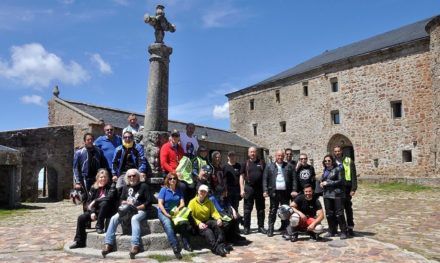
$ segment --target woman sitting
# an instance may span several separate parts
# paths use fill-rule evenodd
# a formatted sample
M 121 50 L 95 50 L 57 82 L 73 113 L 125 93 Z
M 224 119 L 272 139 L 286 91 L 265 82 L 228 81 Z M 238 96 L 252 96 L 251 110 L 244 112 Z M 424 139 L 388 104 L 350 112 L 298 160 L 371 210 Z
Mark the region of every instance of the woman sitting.
M 229 242 L 234 242 L 243 241 L 247 239 L 241 236 L 240 235 L 240 230 L 238 226 L 238 216 L 237 212 L 232 206 L 228 198 L 228 191 L 225 186 L 221 185 L 217 185 L 215 189 L 214 195 L 208 198 L 214 203 L 215 208 L 219 213 L 222 217 L 223 223 L 222 227 L 224 231 L 226 240 Z M 226 249 L 232 250 L 232 246 L 226 246 Z
M 99 169 L 96 177 L 96 181 L 91 188 L 87 202 L 89 204 L 87 207 L 87 211 L 78 217 L 76 233 L 74 240 L 75 241 L 70 247 L 70 249 L 80 248 L 86 246 L 86 227 L 89 222 L 97 220 L 96 227 L 97 233 L 100 234 L 104 233 L 104 220 L 112 215 L 112 209 L 116 200 L 116 191 L 115 184 L 110 183 L 108 171 L 105 169 Z
M 177 177 L 177 173 L 168 173 L 165 179 L 164 184 L 161 189 L 158 196 L 158 216 L 163 226 L 168 238 L 170 244 L 176 257 L 181 260 L 182 256 L 180 253 L 181 249 L 177 240 L 175 233 L 175 229 L 180 233 L 182 240 L 184 249 L 188 251 L 192 251 L 190 244 L 190 240 L 189 235 L 187 231 L 187 226 L 186 224 L 175 226 L 172 220 L 173 216 L 177 215 L 180 210 L 185 206 L 183 193 L 180 187 L 180 182 Z
M 188 208 L 191 209 L 191 215 L 198 229 L 199 234 L 208 242 L 210 248 L 213 253 L 224 257 L 229 251 L 225 249 L 223 229 L 222 231 L 221 227 L 223 222 L 220 215 L 216 209 L 212 201 L 207 198 L 209 187 L 203 184 L 199 186 L 199 187 L 197 196 L 189 202 Z

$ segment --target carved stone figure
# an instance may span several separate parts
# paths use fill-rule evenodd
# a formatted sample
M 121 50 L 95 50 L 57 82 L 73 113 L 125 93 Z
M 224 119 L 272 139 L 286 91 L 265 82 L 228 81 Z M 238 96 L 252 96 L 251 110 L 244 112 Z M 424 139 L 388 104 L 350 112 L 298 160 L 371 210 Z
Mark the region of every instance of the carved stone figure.
M 160 5 L 156 5 L 156 16 L 150 16 L 148 13 L 144 15 L 144 22 L 151 25 L 155 29 L 155 33 L 156 43 L 163 43 L 164 33 L 164 31 L 175 32 L 176 28 L 176 26 L 175 25 L 168 22 L 165 16 L 164 10 L 164 6 Z

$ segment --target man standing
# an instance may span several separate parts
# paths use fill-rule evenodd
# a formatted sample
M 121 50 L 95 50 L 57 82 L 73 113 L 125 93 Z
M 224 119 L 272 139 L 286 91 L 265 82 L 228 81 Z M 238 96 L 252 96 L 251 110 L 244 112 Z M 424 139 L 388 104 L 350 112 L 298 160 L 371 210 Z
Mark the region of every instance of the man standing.
M 228 162 L 223 167 L 223 174 L 226 179 L 227 185 L 228 198 L 233 208 L 238 212 L 239 201 L 241 200 L 240 191 L 240 173 L 241 167 L 240 163 L 236 163 L 236 155 L 234 151 L 228 151 Z
M 295 168 L 297 164 L 297 162 L 293 159 L 294 155 L 293 154 L 293 150 L 290 148 L 286 148 L 285 151 L 286 162 L 287 162 L 293 166 Z
M 101 168 L 108 168 L 107 160 L 105 158 L 104 154 L 101 149 L 93 145 L 94 138 L 91 133 L 86 133 L 83 138 L 85 146 L 74 152 L 73 168 L 73 172 L 75 180 L 75 188 L 79 190 L 79 189 L 83 188 L 88 193 L 90 190 L 91 186 L 95 183 L 97 171 Z
M 257 158 L 257 149 L 254 147 L 250 147 L 248 150 L 248 155 L 249 159 L 241 165 L 240 176 L 240 194 L 243 199 L 244 197 L 244 235 L 250 234 L 251 213 L 255 202 L 255 204 L 257 211 L 258 228 L 258 232 L 266 234 L 266 230 L 264 229 L 265 205 L 265 200 L 263 194 L 263 178 L 264 164 L 261 160 Z
M 354 196 L 357 189 L 357 177 L 355 163 L 350 157 L 342 155 L 342 150 L 340 146 L 334 146 L 334 155 L 337 163 L 339 167 L 343 169 L 343 175 L 345 175 L 345 200 L 344 207 L 346 215 L 348 231 L 348 236 L 354 236 L 354 223 L 353 219 L 352 198 Z
M 160 152 L 160 160 L 161 166 L 163 173 L 163 177 L 165 178 L 169 172 L 175 173 L 179 163 L 180 159 L 184 156 L 184 152 L 183 148 L 179 145 L 180 139 L 180 133 L 175 129 L 171 134 L 170 141 L 166 143 L 161 147 Z
M 270 197 L 269 223 L 269 227 L 267 233 L 268 237 L 273 237 L 274 227 L 276 216 L 277 210 L 279 206 L 284 204 L 289 205 L 290 197 L 293 196 L 292 188 L 295 169 L 293 166 L 284 161 L 284 154 L 283 150 L 278 150 L 275 156 L 276 162 L 274 163 L 268 164 L 264 171 L 263 178 L 263 194 L 265 198 Z M 283 220 L 282 222 L 281 231 L 285 230 L 288 224 L 288 220 Z
M 313 189 L 311 185 L 306 185 L 304 189 L 304 195 L 298 195 L 290 205 L 295 213 L 291 218 L 291 224 L 294 223 L 288 229 L 288 233 L 292 242 L 298 241 L 298 230 L 303 232 L 308 231 L 313 240 L 319 241 L 320 239 L 319 234 L 323 233 L 323 227 L 321 223 L 324 217 L 324 213 L 320 202 L 318 198 L 313 195 Z
M 147 161 L 144 155 L 144 151 L 142 146 L 135 143 L 134 138 L 132 132 L 126 131 L 123 135 L 123 141 L 122 145 L 118 146 L 115 150 L 112 162 L 112 172 L 113 176 L 112 180 L 117 183 L 116 188 L 120 191 L 125 184 L 125 173 L 130 169 L 135 169 L 139 170 L 141 176 L 144 180 L 146 178 L 147 166 Z
M 193 136 L 195 129 L 195 125 L 192 123 L 188 123 L 186 126 L 186 133 L 181 133 L 180 140 L 186 156 L 193 160 L 196 155 L 199 145 L 196 137 Z
M 310 165 L 307 163 L 308 159 L 308 158 L 307 154 L 303 153 L 301 153 L 299 157 L 299 161 L 296 167 L 296 176 L 294 176 L 293 193 L 293 197 L 295 197 L 300 194 L 303 194 L 304 187 L 307 185 L 311 186 L 314 190 L 316 184 L 315 173 L 314 167 Z
M 118 146 L 122 145 L 122 139 L 119 135 L 115 135 L 114 132 L 114 128 L 111 124 L 106 124 L 104 128 L 105 135 L 99 137 L 95 140 L 94 144 L 102 150 L 107 161 L 108 165 L 108 167 L 112 167 L 112 163 L 113 157 L 115 150 Z
M 139 125 L 137 122 L 137 118 L 135 114 L 131 113 L 132 114 L 129 114 L 127 119 L 129 123 L 129 125 L 123 129 L 123 134 L 127 131 L 131 132 L 134 135 L 143 129 L 144 127 Z

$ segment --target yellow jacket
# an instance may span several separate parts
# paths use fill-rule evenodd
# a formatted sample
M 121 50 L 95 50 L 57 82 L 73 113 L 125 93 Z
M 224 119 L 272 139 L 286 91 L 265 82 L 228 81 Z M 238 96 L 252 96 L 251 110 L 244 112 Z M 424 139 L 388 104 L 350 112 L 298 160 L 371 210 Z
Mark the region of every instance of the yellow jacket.
M 197 226 L 202 222 L 205 222 L 211 218 L 215 219 L 216 220 L 221 219 L 221 217 L 211 200 L 210 199 L 206 197 L 203 203 L 200 203 L 200 202 L 197 196 L 196 196 L 189 202 L 188 206 L 191 210 L 191 215 L 193 218 Z

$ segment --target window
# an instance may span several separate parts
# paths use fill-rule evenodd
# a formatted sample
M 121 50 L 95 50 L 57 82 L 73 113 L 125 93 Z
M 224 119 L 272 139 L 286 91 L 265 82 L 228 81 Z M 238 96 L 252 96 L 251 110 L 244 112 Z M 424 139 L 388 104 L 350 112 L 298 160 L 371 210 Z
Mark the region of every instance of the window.
M 410 150 L 403 150 L 402 153 L 402 162 L 412 162 L 412 151 Z
M 308 85 L 306 84 L 304 85 L 303 83 L 303 94 L 304 96 L 308 96 Z
M 338 92 L 338 81 L 336 77 L 335 78 L 331 78 L 330 80 L 332 92 Z
M 280 103 L 280 91 L 278 90 L 277 89 L 275 93 L 276 97 L 276 102 L 279 103 Z
M 339 111 L 337 110 L 333 111 L 331 111 L 331 119 L 333 124 L 340 124 L 340 118 Z
M 280 131 L 282 132 L 286 132 L 286 123 L 287 122 L 283 121 L 281 122 L 280 123 Z
M 253 132 L 254 136 L 257 136 L 257 124 L 253 124 Z
M 250 102 L 250 110 L 254 110 L 254 99 L 251 99 Z
M 392 101 L 391 104 L 392 118 L 394 119 L 398 119 L 402 117 L 402 102 L 400 101 Z

